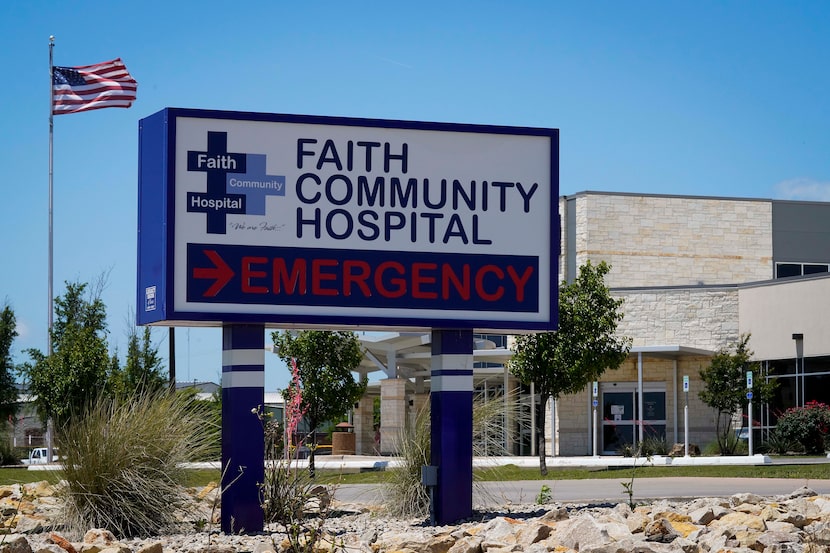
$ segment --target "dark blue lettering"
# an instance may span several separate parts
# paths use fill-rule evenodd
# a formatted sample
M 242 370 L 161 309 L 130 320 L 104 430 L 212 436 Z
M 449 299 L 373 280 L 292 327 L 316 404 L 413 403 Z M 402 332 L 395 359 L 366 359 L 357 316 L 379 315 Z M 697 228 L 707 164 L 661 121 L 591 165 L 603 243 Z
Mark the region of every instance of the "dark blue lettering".
M 401 154 L 392 154 L 390 144 L 385 142 L 384 147 L 384 173 L 390 173 L 390 162 L 393 160 L 399 160 L 401 163 L 401 173 L 406 174 L 408 170 L 408 144 L 404 142 L 401 146 Z
M 303 238 L 303 225 L 311 225 L 314 229 L 314 235 L 316 239 L 320 239 L 321 235 L 321 211 L 319 208 L 315 208 L 313 217 L 310 219 L 303 219 L 303 208 L 297 208 L 297 238 Z
M 464 244 L 468 244 L 468 239 L 460 218 L 458 214 L 452 214 L 443 237 L 443 243 L 448 243 L 451 238 L 456 237 L 460 238 Z
M 406 219 L 403 213 L 397 212 L 385 212 L 385 232 L 384 237 L 387 242 L 391 240 L 391 231 L 403 229 L 406 225 Z M 394 224 L 392 221 L 393 218 L 397 220 Z
M 358 178 L 358 205 L 366 205 L 373 206 L 377 204 L 383 207 L 385 198 L 385 177 L 375 177 L 374 186 L 370 190 L 370 186 L 366 176 L 360 175 Z
M 435 243 L 436 239 L 435 227 L 436 229 L 435 221 L 444 217 L 443 213 L 432 213 L 429 212 L 425 213 L 421 213 L 420 217 L 428 221 L 429 237 L 429 243 Z
M 506 202 L 507 188 L 514 188 L 514 183 L 510 182 L 494 181 L 490 183 L 492 187 L 500 188 L 500 196 L 499 203 L 501 212 L 506 212 Z
M 353 231 L 354 225 L 351 215 L 347 210 L 341 209 L 335 209 L 328 213 L 326 220 L 326 229 L 329 236 L 336 239 L 340 240 L 348 238 Z M 341 216 L 345 222 L 345 231 L 341 233 L 337 233 L 334 227 L 334 222 L 335 216 Z
M 316 154 L 314 152 L 305 150 L 303 145 L 310 144 L 316 144 L 318 140 L 307 138 L 301 138 L 297 140 L 297 168 L 299 169 L 303 168 L 303 157 L 308 156 L 313 156 Z
M 365 170 L 370 173 L 372 169 L 372 149 L 376 147 L 380 147 L 381 143 L 377 142 L 359 141 L 358 140 L 357 145 L 365 149 Z
M 304 173 L 297 178 L 295 189 L 296 187 L 296 194 L 299 200 L 307 204 L 312 204 L 318 202 L 321 196 L 319 191 L 315 192 L 311 197 L 307 197 L 303 192 L 302 185 L 304 180 L 309 179 L 319 186 L 321 183 L 319 177 L 312 173 Z
M 326 183 L 326 197 L 333 205 L 344 205 L 350 202 L 353 194 L 352 189 L 353 189 L 351 180 L 347 176 L 340 174 L 330 176 Z M 345 192 L 343 195 L 342 199 L 336 198 L 334 194 L 334 184 L 339 181 L 345 184 Z
M 378 214 L 372 211 L 365 210 L 358 213 L 358 221 L 362 227 L 365 227 L 358 230 L 358 236 L 364 240 L 370 241 L 378 239 L 380 235 L 380 229 L 376 223 L 378 220 Z M 364 229 L 368 229 L 369 232 L 364 232 Z
M 323 149 L 317 162 L 316 166 L 318 170 L 322 169 L 324 163 L 334 163 L 338 170 L 342 170 L 342 165 L 333 140 L 327 139 L 324 144 Z
M 446 204 L 447 193 L 446 188 L 446 179 L 441 179 L 440 194 L 440 200 L 437 202 L 432 202 L 430 198 L 430 183 L 428 178 L 423 178 L 423 198 L 425 206 L 431 209 L 442 209 Z
M 393 176 L 390 181 L 391 189 L 391 206 L 396 208 L 399 204 L 402 207 L 406 207 L 417 208 L 417 195 L 416 191 L 417 185 L 417 179 L 411 178 L 407 180 L 406 189 L 402 188 L 401 179 Z M 411 207 L 409 204 L 411 200 Z
M 475 182 L 473 181 L 471 186 L 469 196 L 459 180 L 453 179 L 453 209 L 457 210 L 459 206 L 459 197 L 462 198 L 468 209 L 475 210 L 476 201 L 475 200 Z

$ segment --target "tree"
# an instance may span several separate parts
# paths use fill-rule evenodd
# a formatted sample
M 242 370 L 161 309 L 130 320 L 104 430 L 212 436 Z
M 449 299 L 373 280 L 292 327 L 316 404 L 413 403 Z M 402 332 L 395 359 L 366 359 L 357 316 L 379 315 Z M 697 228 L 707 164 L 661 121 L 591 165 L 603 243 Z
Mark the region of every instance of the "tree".
M 163 369 L 163 361 L 158 352 L 158 347 L 152 344 L 150 327 L 144 327 L 140 338 L 138 330 L 134 325 L 130 330 L 128 335 L 127 356 L 123 370 L 118 364 L 113 364 L 110 380 L 110 388 L 117 394 L 128 394 L 158 391 L 167 386 L 167 379 Z
M 598 378 L 608 369 L 616 369 L 627 357 L 631 344 L 630 338 L 615 336 L 617 326 L 624 316 L 620 310 L 623 300 L 614 299 L 603 281 L 610 268 L 604 261 L 595 266 L 590 261 L 580 267 L 579 274 L 574 282 L 561 284 L 559 288 L 559 322 L 557 331 L 517 336 L 514 347 L 514 354 L 509 364 L 510 371 L 524 384 L 534 383 L 541 402 L 534 407 L 541 475 L 548 474 L 545 459 L 545 421 L 544 410 L 549 398 L 558 399 L 561 395 L 576 393 Z
M 759 375 L 760 363 L 751 360 L 753 354 L 748 345 L 751 334 L 742 334 L 734 346 L 734 353 L 728 348 L 723 348 L 713 357 L 709 367 L 701 370 L 700 375 L 705 387 L 698 394 L 703 402 L 717 411 L 716 432 L 720 453 L 730 455 L 735 453 L 738 443 L 732 432 L 732 420 L 734 415 L 748 405 L 746 371 L 752 371 L 754 375 Z M 766 381 L 762 378 L 753 378 L 751 390 L 755 399 L 766 403 L 772 399 L 777 382 L 773 380 Z M 741 429 L 746 426 L 746 421 L 742 417 Z
M 289 332 L 273 332 L 272 337 L 280 358 L 291 368 L 293 358 L 296 362 L 301 389 L 290 385 L 283 393 L 288 404 L 298 393 L 301 398 L 301 409 L 310 428 L 311 440 L 309 463 L 309 474 L 314 477 L 314 454 L 317 444 L 316 431 L 321 424 L 344 415 L 366 390 L 366 380 L 356 381 L 352 372 L 361 362 L 363 353 L 359 340 L 353 332 L 331 331 L 301 331 L 295 335 Z
M 14 374 L 15 368 L 11 353 L 12 343 L 18 335 L 16 328 L 16 320 L 14 312 L 7 303 L 0 314 L 0 421 L 16 415 L 18 406 L 17 388 L 15 384 Z
M 85 406 L 96 399 L 106 380 L 111 361 L 108 353 L 106 315 L 105 305 L 100 297 L 100 290 L 87 292 L 87 283 L 67 283 L 65 295 L 55 298 L 55 320 L 51 333 L 52 353 L 48 355 L 36 349 L 27 350 L 32 361 L 25 364 L 23 371 L 28 381 L 30 390 L 36 397 L 35 403 L 42 420 L 52 419 L 60 425 L 68 421 L 74 413 L 82 413 Z

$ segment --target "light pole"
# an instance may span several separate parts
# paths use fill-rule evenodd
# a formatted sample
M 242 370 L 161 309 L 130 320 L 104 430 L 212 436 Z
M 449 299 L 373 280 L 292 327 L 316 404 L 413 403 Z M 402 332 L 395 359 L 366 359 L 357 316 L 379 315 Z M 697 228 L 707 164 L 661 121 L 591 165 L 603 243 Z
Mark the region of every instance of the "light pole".
M 804 335 L 801 333 L 793 333 L 791 338 L 795 341 L 796 347 L 795 382 L 795 405 L 796 407 L 805 405 L 804 399 L 805 395 L 804 390 L 804 378 L 803 355 L 803 343 Z M 800 364 L 801 381 L 799 384 L 799 366 Z

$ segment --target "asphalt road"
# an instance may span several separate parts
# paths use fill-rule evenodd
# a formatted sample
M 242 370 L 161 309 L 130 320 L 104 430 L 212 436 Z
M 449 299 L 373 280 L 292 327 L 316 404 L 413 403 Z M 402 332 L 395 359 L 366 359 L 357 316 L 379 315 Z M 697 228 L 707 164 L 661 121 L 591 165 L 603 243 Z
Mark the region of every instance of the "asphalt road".
M 727 497 L 737 493 L 753 493 L 764 496 L 787 495 L 805 485 L 818 493 L 830 495 L 830 469 L 826 480 L 746 478 L 684 477 L 635 478 L 633 484 L 633 501 L 664 498 L 671 499 L 689 499 L 701 497 Z M 631 479 L 622 476 L 617 479 L 577 480 L 543 480 L 477 483 L 474 487 L 474 505 L 501 507 L 512 504 L 533 504 L 543 484 L 550 488 L 551 502 L 601 503 L 616 503 L 629 501 L 622 483 L 629 483 Z M 340 485 L 334 494 L 337 500 L 347 503 L 378 505 L 382 503 L 381 485 L 373 484 Z

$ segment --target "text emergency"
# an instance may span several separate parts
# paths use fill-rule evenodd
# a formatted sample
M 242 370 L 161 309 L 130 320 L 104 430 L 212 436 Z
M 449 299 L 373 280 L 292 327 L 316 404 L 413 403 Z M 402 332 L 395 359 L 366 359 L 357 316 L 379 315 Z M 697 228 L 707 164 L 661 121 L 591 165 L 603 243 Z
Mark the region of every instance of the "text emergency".
M 300 305 L 492 311 L 498 311 L 505 302 L 515 311 L 534 312 L 539 308 L 539 275 L 538 258 L 533 256 L 490 256 L 470 254 L 292 248 L 197 244 L 187 244 L 188 301 L 218 303 Z

